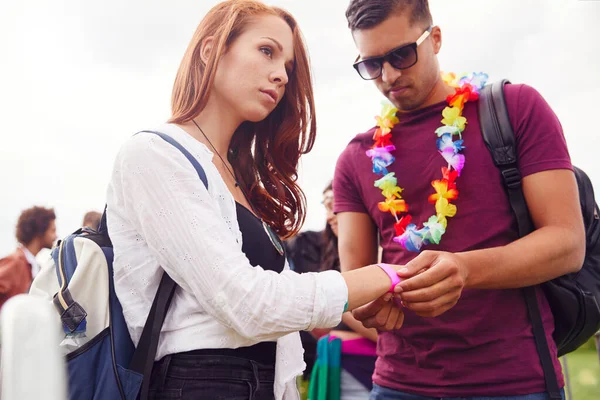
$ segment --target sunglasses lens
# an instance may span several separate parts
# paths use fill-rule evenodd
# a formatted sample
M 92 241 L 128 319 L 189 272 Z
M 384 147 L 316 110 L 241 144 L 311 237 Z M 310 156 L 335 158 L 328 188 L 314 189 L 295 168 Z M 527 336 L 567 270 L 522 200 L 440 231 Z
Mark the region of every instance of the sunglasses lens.
M 416 63 L 417 59 L 417 54 L 413 45 L 409 45 L 397 49 L 389 55 L 389 61 L 391 65 L 395 68 L 400 69 L 404 69 L 408 68 L 412 66 Z
M 367 60 L 357 63 L 356 68 L 359 74 L 362 78 L 367 80 L 376 78 L 380 75 L 381 71 L 381 62 L 378 60 Z

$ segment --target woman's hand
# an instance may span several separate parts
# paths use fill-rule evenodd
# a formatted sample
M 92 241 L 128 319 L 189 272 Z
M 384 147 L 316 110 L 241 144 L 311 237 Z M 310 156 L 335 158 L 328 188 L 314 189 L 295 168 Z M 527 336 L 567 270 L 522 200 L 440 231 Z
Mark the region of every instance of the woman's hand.
M 354 310 L 352 313 L 355 319 L 359 320 L 367 328 L 375 328 L 381 331 L 390 331 L 400 329 L 404 321 L 404 314 L 396 300 L 391 293 L 386 293 L 385 295 L 370 303 Z

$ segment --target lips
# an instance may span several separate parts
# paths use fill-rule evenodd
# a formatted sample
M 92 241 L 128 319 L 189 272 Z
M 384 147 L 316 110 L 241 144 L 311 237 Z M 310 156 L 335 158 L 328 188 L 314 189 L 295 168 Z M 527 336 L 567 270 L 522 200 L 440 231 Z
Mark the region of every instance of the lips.
M 409 86 L 398 86 L 391 89 L 390 89 L 388 93 L 392 95 L 397 95 L 403 92 L 408 89 Z
M 278 97 L 278 95 L 276 91 L 271 89 L 265 89 L 267 90 L 262 90 L 260 91 L 270 97 L 273 102 L 273 103 L 277 103 Z

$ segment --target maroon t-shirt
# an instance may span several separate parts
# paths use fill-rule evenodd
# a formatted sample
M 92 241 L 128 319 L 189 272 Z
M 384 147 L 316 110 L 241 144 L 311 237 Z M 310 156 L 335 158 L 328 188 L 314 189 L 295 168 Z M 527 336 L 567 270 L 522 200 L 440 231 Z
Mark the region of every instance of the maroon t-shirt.
M 521 289 L 481 290 L 464 290 L 458 303 L 446 313 L 434 318 L 423 318 L 405 309 L 405 322 L 400 330 L 381 334 L 378 344 L 378 359 L 373 379 L 378 385 L 425 396 L 442 397 L 520 395 L 545 391 L 543 373 L 536 349 L 523 295 Z M 454 202 L 458 211 L 455 217 L 449 218 L 447 230 L 439 245 L 430 244 L 423 249 L 458 252 L 502 246 L 518 239 L 518 231 L 501 178 L 481 135 L 476 102 L 468 102 L 462 112 L 469 122 L 463 134 L 466 164 L 457 182 L 459 197 Z M 419 227 L 436 211 L 426 199 L 434 192 L 430 181 L 441 178 L 441 168 L 448 165 L 437 151 L 435 129 L 441 126 L 442 112 L 447 103 L 441 102 L 407 114 L 400 115 L 400 122 L 393 130 L 392 142 L 397 148 L 392 154 L 397 158 L 388 171 L 395 172 L 414 221 Z M 537 90 L 525 85 L 508 85 L 505 89 L 509 115 L 515 132 L 520 171 L 525 176 L 550 169 L 573 169 L 559 120 Z M 372 161 L 365 153 L 372 145 L 374 128 L 353 138 L 338 160 L 334 177 L 335 211 L 368 213 L 380 231 L 384 263 L 405 264 L 417 255 L 407 251 L 394 241 L 394 219 L 390 214 L 379 211 L 376 204 L 384 199 L 380 191 L 373 185 L 378 176 L 372 172 Z M 552 337 L 554 320 L 543 292 L 538 291 L 541 313 L 552 355 L 557 353 Z M 560 385 L 564 385 L 560 364 L 555 355 L 554 362 Z

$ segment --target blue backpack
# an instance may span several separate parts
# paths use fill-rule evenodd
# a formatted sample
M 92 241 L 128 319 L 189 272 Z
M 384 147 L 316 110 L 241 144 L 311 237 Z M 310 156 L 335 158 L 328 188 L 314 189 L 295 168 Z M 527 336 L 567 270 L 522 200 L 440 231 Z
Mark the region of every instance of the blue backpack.
M 44 268 L 33 282 L 30 294 L 51 300 L 58 311 L 66 337 L 61 345 L 66 353 L 69 400 L 96 400 L 117 399 L 126 400 L 147 399 L 149 390 L 149 381 L 158 345 L 160 331 L 177 284 L 164 272 L 137 348 L 132 344 L 120 304 L 114 290 L 113 273 L 113 247 L 108 234 L 105 211 L 97 231 L 86 228 L 80 229 L 59 242 L 52 252 L 52 258 L 55 268 Z M 198 162 L 190 153 L 171 137 L 160 132 L 142 131 L 157 135 L 181 151 L 193 165 L 204 184 L 208 189 L 208 182 L 204 171 Z

